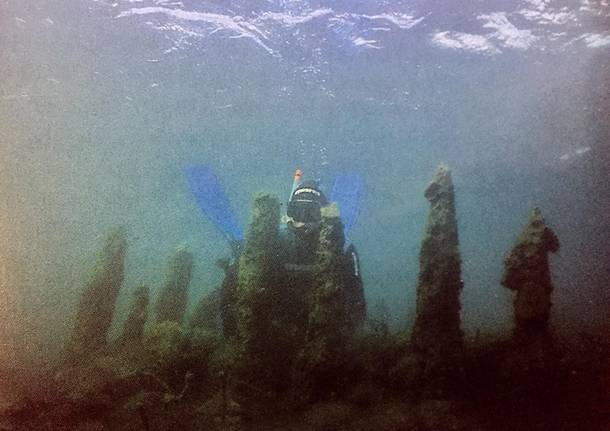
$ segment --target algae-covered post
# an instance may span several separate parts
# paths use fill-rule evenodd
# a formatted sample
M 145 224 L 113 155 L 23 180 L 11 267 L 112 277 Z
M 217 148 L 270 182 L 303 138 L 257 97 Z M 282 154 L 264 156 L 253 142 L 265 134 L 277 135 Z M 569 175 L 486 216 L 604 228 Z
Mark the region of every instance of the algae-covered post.
M 217 332 L 221 332 L 220 309 L 220 289 L 216 289 L 204 295 L 199 301 L 190 319 L 189 323 L 191 328 L 199 328 Z
M 141 285 L 133 292 L 133 301 L 126 320 L 123 327 L 123 331 L 117 343 L 118 347 L 122 349 L 137 347 L 141 345 L 143 340 L 144 328 L 148 317 L 149 293 L 149 289 L 146 285 Z
M 170 262 L 167 270 L 165 282 L 160 292 L 156 307 L 156 322 L 159 323 L 170 321 L 176 322 L 182 325 L 187 302 L 188 288 L 192 276 L 193 266 L 193 256 L 186 246 L 179 246 L 176 250 Z
M 216 264 L 223 270 L 225 275 L 219 290 L 219 310 L 223 336 L 228 339 L 234 337 L 237 331 L 237 292 L 238 276 L 237 263 L 232 263 L 227 259 L 220 259 Z
M 91 277 L 82 294 L 78 307 L 73 330 L 66 349 L 66 357 L 68 361 L 77 359 L 95 352 L 106 347 L 108 331 L 111 325 L 116 301 L 124 276 L 124 261 L 126 249 L 126 233 L 122 227 L 115 227 L 110 232 L 101 251 L 98 256 L 96 265 Z
M 343 269 L 343 260 L 344 234 L 338 208 L 334 205 L 322 208 L 319 240 L 317 248 L 313 283 L 310 299 L 305 345 L 301 354 L 302 368 L 304 374 L 301 378 L 305 386 L 311 386 L 304 389 L 308 392 L 318 392 L 321 386 L 326 386 L 329 391 L 333 390 L 332 381 L 337 375 L 349 339 L 353 331 L 353 319 L 349 314 Z
M 345 340 L 348 333 L 348 324 L 351 320 L 347 313 L 344 281 L 342 277 L 342 257 L 344 241 L 343 227 L 339 216 L 339 212 L 335 204 L 322 209 L 319 240 L 317 249 L 313 283 L 310 299 L 306 338 L 306 349 L 314 348 L 315 351 L 308 352 L 312 358 L 332 358 L 331 350 L 338 348 L 345 344 Z
M 244 248 L 239 260 L 237 279 L 237 330 L 236 337 L 238 378 L 254 387 L 262 389 L 271 385 L 281 366 L 275 359 L 277 346 L 274 336 L 278 328 L 274 327 L 275 304 L 281 288 L 276 281 L 278 271 L 280 242 L 279 237 L 280 205 L 278 197 L 260 192 L 255 195 L 249 224 L 247 230 Z
M 510 253 L 504 261 L 505 269 L 501 283 L 507 288 L 516 292 L 514 303 L 514 333 L 516 338 L 528 337 L 540 333 L 547 333 L 551 307 L 551 294 L 553 290 L 549 265 L 548 254 L 559 251 L 559 242 L 553 231 L 547 226 L 539 208 L 534 208 L 530 213 L 528 222 L 524 227 Z
M 456 218 L 454 189 L 450 171 L 446 166 L 440 165 L 425 192 L 425 196 L 431 205 L 419 256 L 420 268 L 417 291 L 416 318 L 411 338 L 415 351 L 422 356 L 426 363 L 435 363 L 452 357 L 460 353 L 463 345 L 463 336 L 460 326 L 460 306 L 459 295 L 462 287 L 461 272 L 461 262 L 458 246 L 458 231 Z

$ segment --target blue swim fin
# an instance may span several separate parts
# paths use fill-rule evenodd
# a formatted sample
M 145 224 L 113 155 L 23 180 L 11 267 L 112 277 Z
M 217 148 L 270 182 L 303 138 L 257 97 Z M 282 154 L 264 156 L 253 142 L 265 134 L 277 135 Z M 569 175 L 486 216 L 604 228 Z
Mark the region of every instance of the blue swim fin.
M 361 197 L 363 186 L 362 178 L 358 175 L 350 174 L 343 174 L 335 177 L 331 193 L 330 200 L 337 203 L 339 208 L 342 222 L 344 226 L 344 232 L 346 237 L 356 221 L 360 209 Z
M 201 165 L 183 166 L 183 171 L 190 189 L 196 201 L 201 209 L 208 218 L 215 226 L 227 239 L 232 246 L 237 243 L 243 241 L 243 232 L 232 210 L 228 199 L 224 192 L 220 182 L 218 178 L 208 166 Z

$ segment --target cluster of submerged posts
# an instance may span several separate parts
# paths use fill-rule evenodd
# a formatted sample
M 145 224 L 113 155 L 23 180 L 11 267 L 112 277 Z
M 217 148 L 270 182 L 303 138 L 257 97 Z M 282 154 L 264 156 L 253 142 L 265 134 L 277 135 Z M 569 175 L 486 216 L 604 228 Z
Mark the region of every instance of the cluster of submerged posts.
M 225 265 L 224 293 L 232 308 L 231 331 L 222 331 L 223 308 L 219 305 L 223 287 L 204 297 L 186 323 L 187 294 L 194 263 L 193 255 L 185 248 L 178 248 L 170 263 L 165 282 L 157 298 L 154 313 L 150 312 L 150 291 L 143 285 L 134 291 L 132 304 L 119 338 L 109 343 L 108 335 L 123 277 L 127 241 L 125 231 L 118 227 L 110 233 L 101 252 L 95 269 L 81 296 L 73 329 L 65 351 L 65 363 L 74 365 L 87 362 L 87 358 L 110 352 L 127 352 L 135 359 L 146 344 L 147 334 L 164 325 L 192 328 L 216 334 L 216 368 L 224 376 L 223 391 L 230 390 L 244 401 L 271 400 L 279 394 L 289 394 L 306 402 L 327 397 L 342 390 L 350 376 L 350 355 L 359 354 L 353 348 L 355 338 L 366 330 L 362 292 L 347 290 L 340 270 L 344 241 L 343 230 L 338 210 L 333 204 L 323 210 L 313 273 L 304 287 L 279 270 L 276 265 L 279 239 L 280 205 L 278 198 L 268 194 L 256 194 L 243 250 L 235 265 Z M 405 381 L 416 376 L 426 390 L 443 391 L 457 374 L 464 347 L 464 338 L 460 326 L 460 293 L 462 285 L 454 190 L 449 169 L 441 164 L 425 192 L 430 208 L 419 257 L 420 269 L 417 290 L 416 318 L 402 362 Z M 558 250 L 559 244 L 555 235 L 546 225 L 539 210 L 535 209 L 506 259 L 502 285 L 516 292 L 514 303 L 514 340 L 522 346 L 550 344 L 549 322 L 552 286 L 547 255 Z M 227 284 L 235 287 L 227 292 Z

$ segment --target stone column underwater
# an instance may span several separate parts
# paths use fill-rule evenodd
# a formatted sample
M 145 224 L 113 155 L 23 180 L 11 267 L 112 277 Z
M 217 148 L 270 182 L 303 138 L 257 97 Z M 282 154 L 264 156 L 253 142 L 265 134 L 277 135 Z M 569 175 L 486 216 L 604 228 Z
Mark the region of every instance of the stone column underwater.
M 431 203 L 419 257 L 420 269 L 417 288 L 416 318 L 411 336 L 411 343 L 415 361 L 419 365 L 412 371 L 431 382 L 435 381 L 434 375 L 443 380 L 449 377 L 463 349 L 463 336 L 460 326 L 460 305 L 459 296 L 462 288 L 461 271 L 461 262 L 458 246 L 458 231 L 456 218 L 454 189 L 450 171 L 446 165 L 440 165 L 425 192 L 425 197 Z
M 78 360 L 101 350 L 107 346 L 107 335 L 112 321 L 116 300 L 120 290 L 124 275 L 124 262 L 127 242 L 125 230 L 121 227 L 115 227 L 110 232 L 98 256 L 96 265 L 89 281 L 86 286 L 79 303 L 72 333 L 69 339 L 65 354 L 65 358 L 68 362 Z
M 195 307 L 190 319 L 189 324 L 190 328 L 198 328 L 216 333 L 220 333 L 222 329 L 222 323 L 220 319 L 220 293 L 219 289 L 215 289 L 210 292 L 202 296 Z
M 315 397 L 324 397 L 324 392 L 330 393 L 345 361 L 346 347 L 354 329 L 345 285 L 344 274 L 343 250 L 345 241 L 343 227 L 337 206 L 332 204 L 322 209 L 319 239 L 316 253 L 313 283 L 309 299 L 309 312 L 304 346 L 298 359 L 300 376 L 296 379 L 305 398 Z
M 169 264 L 166 275 L 166 280 L 160 292 L 156 305 L 156 323 L 169 322 L 175 322 L 179 324 L 183 323 L 187 302 L 188 292 L 188 288 L 192 275 L 194 262 L 194 258 L 192 254 L 186 246 L 179 246 L 176 250 Z
M 539 208 L 534 208 L 531 212 L 528 220 L 505 261 L 505 269 L 502 279 L 502 284 L 507 288 L 516 292 L 514 304 L 514 332 L 517 337 L 526 336 L 535 332 L 543 332 L 548 330 L 551 306 L 550 296 L 553 290 L 550 271 L 548 255 L 557 252 L 560 246 L 557 238 L 553 231 L 547 226 Z
M 277 348 L 276 341 L 279 329 L 274 322 L 275 302 L 281 288 L 277 282 L 276 276 L 279 263 L 279 243 L 280 204 L 278 198 L 270 194 L 258 192 L 254 197 L 251 215 L 246 234 L 244 249 L 239 259 L 237 278 L 237 310 L 236 314 L 237 320 L 235 343 L 236 360 L 235 365 L 237 378 L 243 384 L 249 386 L 244 392 L 250 392 L 250 396 L 255 397 L 272 389 L 277 381 L 283 364 L 275 363 L 274 353 Z
M 122 350 L 136 351 L 141 348 L 143 339 L 145 326 L 148 316 L 148 310 L 150 295 L 150 289 L 146 285 L 141 285 L 133 293 L 133 301 L 129 312 L 123 326 L 123 330 L 117 342 L 117 347 Z

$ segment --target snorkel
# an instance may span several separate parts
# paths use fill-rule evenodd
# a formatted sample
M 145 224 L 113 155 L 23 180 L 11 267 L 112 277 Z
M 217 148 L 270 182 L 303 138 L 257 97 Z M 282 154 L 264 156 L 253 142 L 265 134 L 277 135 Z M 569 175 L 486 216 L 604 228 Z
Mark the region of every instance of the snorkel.
M 290 194 L 289 201 L 291 200 L 294 193 L 299 185 L 300 185 L 302 176 L 302 171 L 298 168 L 297 168 L 294 175 L 293 180 L 293 182 Z

